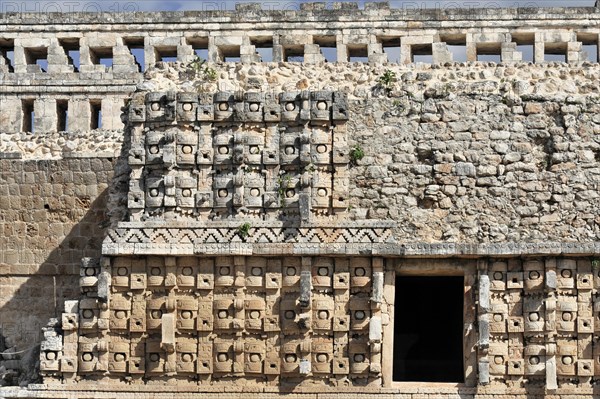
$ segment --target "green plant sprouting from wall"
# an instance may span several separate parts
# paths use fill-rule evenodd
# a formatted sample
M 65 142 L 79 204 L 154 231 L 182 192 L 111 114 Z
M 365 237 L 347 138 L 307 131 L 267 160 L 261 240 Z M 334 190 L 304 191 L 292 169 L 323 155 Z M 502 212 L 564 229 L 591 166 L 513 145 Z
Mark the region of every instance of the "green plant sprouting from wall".
M 363 149 L 359 145 L 355 145 L 350 151 L 349 156 L 350 154 L 350 159 L 353 164 L 355 164 L 360 160 L 364 158 L 365 154 Z
M 187 65 L 188 71 L 188 75 L 193 79 L 199 79 L 202 81 L 197 83 L 197 85 L 205 81 L 216 81 L 218 77 L 218 74 L 216 70 L 206 65 L 206 60 L 205 60 L 198 56 Z
M 397 81 L 397 77 L 395 72 L 391 70 L 387 69 L 386 69 L 382 75 L 378 78 L 378 82 L 380 86 L 382 86 L 387 91 L 391 91 L 395 82 Z
M 204 72 L 205 76 L 205 78 L 209 81 L 216 81 L 218 77 L 217 71 L 215 69 L 207 67 Z
M 238 227 L 238 235 L 244 240 L 249 236 L 249 232 L 251 228 L 252 227 L 250 223 L 246 222 L 245 222 Z

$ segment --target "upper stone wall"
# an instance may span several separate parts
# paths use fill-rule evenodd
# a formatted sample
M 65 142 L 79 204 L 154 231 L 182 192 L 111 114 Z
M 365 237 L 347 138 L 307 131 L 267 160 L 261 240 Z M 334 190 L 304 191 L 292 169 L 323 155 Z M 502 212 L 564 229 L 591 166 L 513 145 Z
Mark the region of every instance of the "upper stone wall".
M 246 66 L 233 66 L 219 72 L 219 82 L 198 82 L 181 77 L 176 65 L 150 72 L 151 80 L 144 84 L 148 91 L 182 90 L 193 96 L 197 83 L 209 94 L 219 90 L 275 93 L 334 89 L 348 93 L 347 143 L 350 149 L 361 149 L 365 157 L 353 160 L 349 169 L 348 218 L 358 223 L 373 219 L 397 222 L 393 238 L 401 242 L 453 242 L 474 243 L 535 241 L 584 242 L 597 240 L 600 232 L 596 216 L 600 210 L 597 191 L 600 171 L 600 144 L 597 133 L 600 129 L 596 115 L 600 100 L 595 82 L 600 75 L 600 69 L 595 66 L 569 67 L 557 64 L 539 66 L 480 64 L 415 69 L 354 64 L 350 68 L 338 63 L 310 69 L 294 65 L 257 64 Z M 240 217 L 238 224 L 252 217 L 231 212 L 228 217 Z M 213 220 L 223 218 L 218 215 L 204 215 Z M 140 184 L 141 196 L 146 188 Z M 246 242 L 254 242 L 251 234 Z M 251 221 L 258 228 L 261 222 Z M 209 177 L 203 184 L 211 185 Z
M 545 54 L 563 54 L 570 63 L 585 60 L 581 51 L 581 44 L 597 44 L 599 30 L 592 25 L 600 15 L 597 8 L 453 9 L 391 9 L 387 3 L 367 3 L 364 10 L 359 10 L 356 3 L 333 3 L 332 9 L 325 9 L 325 3 L 304 3 L 299 11 L 261 10 L 259 4 L 240 4 L 235 11 L 136 13 L 0 14 L 0 21 L 6 26 L 0 34 L 5 52 L 14 43 L 15 51 L 14 71 L 20 73 L 35 72 L 31 60 L 40 54 L 28 54 L 28 49 L 46 49 L 50 73 L 73 73 L 64 51 L 81 47 L 82 75 L 94 72 L 115 72 L 115 78 L 138 71 L 130 48 L 144 48 L 145 67 L 152 66 L 163 57 L 174 57 L 183 62 L 193 59 L 197 50 L 207 50 L 205 58 L 215 62 L 237 57 L 243 63 L 260 61 L 263 54 L 255 50 L 270 48 L 273 52 L 272 61 L 285 61 L 289 57 L 302 57 L 302 62 L 326 61 L 321 48 L 334 48 L 339 62 L 345 62 L 355 57 L 365 57 L 370 62 L 412 62 L 414 55 L 432 54 L 434 63 L 453 60 L 445 45 L 466 45 L 467 61 L 475 61 L 480 54 L 500 54 L 503 61 L 521 61 L 519 45 L 535 45 L 535 62 L 542 62 Z M 94 58 L 99 49 L 104 58 L 111 47 L 115 65 L 107 70 Z M 385 48 L 401 47 L 400 59 L 388 59 Z
M 538 63 L 559 59 L 570 64 L 579 64 L 586 61 L 597 62 L 600 29 L 597 22 L 600 16 L 597 8 L 558 8 L 427 10 L 393 9 L 386 3 L 368 3 L 362 10 L 354 3 L 333 3 L 330 10 L 322 3 L 304 3 L 299 11 L 261 10 L 257 4 L 242 4 L 234 11 L 129 13 L 1 14 L 0 19 L 0 128 L 3 132 L 77 132 L 98 129 L 113 130 L 122 129 L 120 110 L 126 99 L 144 79 L 143 73 L 162 61 L 192 63 L 199 55 L 211 64 L 285 62 L 316 65 L 326 63 L 410 64 L 423 61 L 436 64 L 460 61 L 493 60 L 504 63 L 530 61 Z
M 216 80 L 190 79 L 185 64 L 167 64 L 147 72 L 148 80 L 139 87 L 144 91 L 177 91 L 211 93 L 222 91 L 239 91 L 273 93 L 303 90 L 335 90 L 349 95 L 348 147 L 360 146 L 366 156 L 349 169 L 349 215 L 353 220 L 386 219 L 399 223 L 393 237 L 402 241 L 447 242 L 563 241 L 595 241 L 599 233 L 596 215 L 600 212 L 597 193 L 600 145 L 597 134 L 600 129 L 597 116 L 599 97 L 596 83 L 600 77 L 600 69 L 596 65 L 569 66 L 562 64 L 532 65 L 528 64 L 500 65 L 489 63 L 449 64 L 445 66 L 390 66 L 362 64 L 326 64 L 308 69 L 297 63 L 280 64 L 260 63 L 246 65 L 214 64 Z M 3 150 L 22 148 L 21 157 L 28 158 L 62 158 L 59 142 L 66 153 L 84 154 L 104 148 L 114 152 L 123 144 L 120 134 L 92 135 L 83 134 L 75 141 L 64 135 L 38 137 L 34 135 L 4 136 L 18 138 L 17 143 L 5 140 Z M 387 86 L 383 77 L 388 70 L 394 74 Z

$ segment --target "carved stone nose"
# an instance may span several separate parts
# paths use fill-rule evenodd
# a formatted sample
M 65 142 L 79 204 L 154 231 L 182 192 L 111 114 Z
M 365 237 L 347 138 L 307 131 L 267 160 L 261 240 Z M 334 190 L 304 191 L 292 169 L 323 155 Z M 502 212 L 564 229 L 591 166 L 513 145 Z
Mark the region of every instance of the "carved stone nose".
M 161 349 L 170 354 L 175 352 L 175 331 L 176 333 L 175 315 L 172 313 L 164 313 L 161 318 L 161 338 L 160 345 Z

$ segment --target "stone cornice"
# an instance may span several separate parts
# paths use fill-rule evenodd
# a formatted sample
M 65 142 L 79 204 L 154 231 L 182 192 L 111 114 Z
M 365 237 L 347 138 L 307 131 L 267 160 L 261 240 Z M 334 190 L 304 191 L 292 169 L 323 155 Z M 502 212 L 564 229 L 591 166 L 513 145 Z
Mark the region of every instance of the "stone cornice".
M 245 4 L 235 10 L 180 11 L 160 12 L 76 12 L 19 12 L 6 12 L 0 14 L 0 20 L 5 30 L 20 30 L 32 25 L 53 25 L 56 30 L 73 30 L 75 24 L 77 30 L 98 29 L 97 25 L 111 26 L 122 25 L 125 30 L 128 26 L 156 24 L 169 24 L 170 28 L 180 25 L 214 22 L 220 24 L 266 22 L 287 22 L 297 24 L 304 24 L 312 22 L 329 22 L 368 21 L 374 24 L 391 20 L 406 21 L 422 21 L 424 25 L 433 25 L 437 22 L 482 21 L 489 21 L 490 25 L 494 25 L 499 21 L 551 20 L 566 21 L 587 21 L 600 19 L 598 8 L 590 7 L 499 8 L 464 8 L 458 9 L 441 7 L 424 9 L 404 8 L 391 8 L 385 3 L 367 3 L 366 9 L 359 9 L 356 3 L 333 3 L 333 8 L 326 8 L 324 3 L 303 3 L 300 10 L 277 10 L 261 9 L 259 4 Z M 6 6 L 2 11 L 12 11 Z M 68 22 L 69 25 L 59 26 Z

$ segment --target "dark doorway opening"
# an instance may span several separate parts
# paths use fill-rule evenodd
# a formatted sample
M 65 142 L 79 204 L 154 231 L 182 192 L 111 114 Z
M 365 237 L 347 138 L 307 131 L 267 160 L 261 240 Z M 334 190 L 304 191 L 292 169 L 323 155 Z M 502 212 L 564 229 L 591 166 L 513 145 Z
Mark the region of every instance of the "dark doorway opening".
M 393 377 L 394 381 L 433 382 L 464 382 L 463 353 L 463 299 L 464 285 L 462 276 L 437 276 L 433 277 L 413 276 L 397 276 L 396 281 L 394 332 L 394 350 Z

